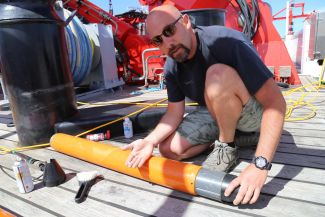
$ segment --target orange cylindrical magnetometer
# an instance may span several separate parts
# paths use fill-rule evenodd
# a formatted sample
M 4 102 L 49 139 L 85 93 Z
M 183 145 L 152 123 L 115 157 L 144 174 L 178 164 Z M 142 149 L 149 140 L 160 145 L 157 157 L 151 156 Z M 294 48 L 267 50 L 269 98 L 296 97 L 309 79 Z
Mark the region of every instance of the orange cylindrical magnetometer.
M 138 178 L 177 190 L 196 195 L 195 186 L 195 179 L 202 167 L 200 166 L 180 162 L 160 157 L 156 157 L 152 156 L 141 168 L 130 168 L 125 165 L 125 163 L 131 150 L 124 151 L 117 147 L 115 147 L 109 144 L 105 144 L 84 139 L 61 133 L 53 135 L 50 142 L 51 147 L 60 152 L 101 166 Z
M 0 208 L 0 216 L 3 217 L 16 217 L 16 215 L 14 215 L 5 210 Z

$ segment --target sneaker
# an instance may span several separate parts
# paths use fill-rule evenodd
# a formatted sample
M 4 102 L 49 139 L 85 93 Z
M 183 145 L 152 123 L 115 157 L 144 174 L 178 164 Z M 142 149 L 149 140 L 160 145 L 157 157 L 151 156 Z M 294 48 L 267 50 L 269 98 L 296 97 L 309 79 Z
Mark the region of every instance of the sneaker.
M 227 143 L 220 142 L 217 140 L 211 145 L 215 145 L 212 151 L 207 157 L 205 161 L 203 162 L 202 166 L 208 169 L 225 172 L 229 172 L 231 170 L 237 165 L 238 155 L 238 148 L 229 146 Z

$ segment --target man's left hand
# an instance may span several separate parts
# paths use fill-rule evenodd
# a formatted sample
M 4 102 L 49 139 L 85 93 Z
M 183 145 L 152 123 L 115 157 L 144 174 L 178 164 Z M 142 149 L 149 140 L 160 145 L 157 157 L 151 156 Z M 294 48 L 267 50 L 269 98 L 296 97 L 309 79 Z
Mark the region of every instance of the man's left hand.
M 233 202 L 234 205 L 243 204 L 248 204 L 246 203 L 252 204 L 256 202 L 260 194 L 262 188 L 266 180 L 268 172 L 267 170 L 263 170 L 256 168 L 255 164 L 250 164 L 249 166 L 244 169 L 240 175 L 231 182 L 227 188 L 224 193 L 226 197 L 230 195 L 233 190 L 237 187 L 240 186 L 239 191 L 234 201 Z

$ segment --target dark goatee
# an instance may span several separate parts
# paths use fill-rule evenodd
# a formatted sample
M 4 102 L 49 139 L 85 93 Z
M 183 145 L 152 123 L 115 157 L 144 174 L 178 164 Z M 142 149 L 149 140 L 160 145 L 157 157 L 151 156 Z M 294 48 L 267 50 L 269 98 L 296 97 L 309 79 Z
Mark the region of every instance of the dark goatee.
M 168 56 L 169 56 L 176 61 L 181 63 L 186 61 L 187 59 L 188 61 L 189 52 L 190 54 L 190 49 L 185 46 L 186 45 L 180 44 L 178 44 L 173 46 L 169 49 Z M 178 53 L 178 55 L 173 55 L 177 52 L 178 50 Z

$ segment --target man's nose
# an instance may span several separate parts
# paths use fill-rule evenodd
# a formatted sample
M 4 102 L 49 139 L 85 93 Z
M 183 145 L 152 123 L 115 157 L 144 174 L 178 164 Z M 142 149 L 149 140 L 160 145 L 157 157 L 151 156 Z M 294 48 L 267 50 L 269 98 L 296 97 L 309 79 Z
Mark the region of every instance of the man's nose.
M 168 37 L 162 36 L 163 41 L 162 46 L 163 46 L 168 50 L 171 48 L 174 43 L 174 41 L 172 37 Z

